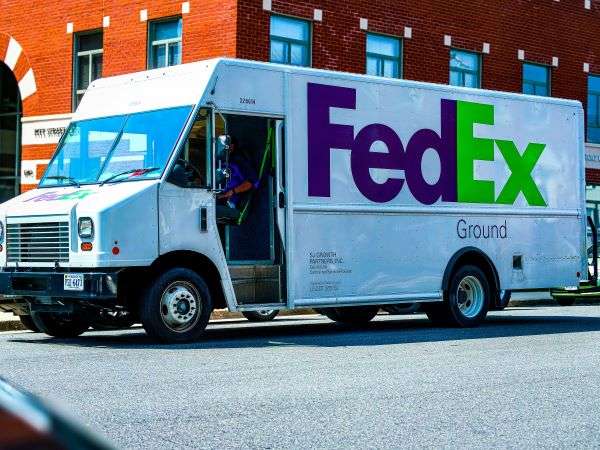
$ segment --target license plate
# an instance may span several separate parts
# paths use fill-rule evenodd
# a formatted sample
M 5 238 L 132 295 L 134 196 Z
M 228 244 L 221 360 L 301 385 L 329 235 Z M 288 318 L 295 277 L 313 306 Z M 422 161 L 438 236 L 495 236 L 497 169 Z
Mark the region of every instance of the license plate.
M 64 290 L 69 291 L 84 291 L 84 278 L 83 274 L 64 274 Z
M 566 289 L 564 290 L 570 291 L 574 291 L 578 290 L 578 286 L 568 286 L 564 288 Z

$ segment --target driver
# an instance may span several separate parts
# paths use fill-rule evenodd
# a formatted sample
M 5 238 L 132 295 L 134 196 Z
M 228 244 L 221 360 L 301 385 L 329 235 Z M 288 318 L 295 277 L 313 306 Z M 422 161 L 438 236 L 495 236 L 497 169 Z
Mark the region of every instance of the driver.
M 216 207 L 217 217 L 233 221 L 237 221 L 239 219 L 241 212 L 238 208 L 242 199 L 251 191 L 258 188 L 259 182 L 250 162 L 242 150 L 238 148 L 239 144 L 236 138 L 232 136 L 229 148 L 229 155 L 228 162 L 222 167 L 230 172 L 224 192 L 217 196 L 218 202 Z

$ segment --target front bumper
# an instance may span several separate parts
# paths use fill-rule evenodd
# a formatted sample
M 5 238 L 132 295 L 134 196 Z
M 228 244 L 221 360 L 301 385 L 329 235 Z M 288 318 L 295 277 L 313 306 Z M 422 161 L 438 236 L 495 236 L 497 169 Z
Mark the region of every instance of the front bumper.
M 84 275 L 83 291 L 64 290 L 64 275 L 68 272 L 2 271 L 0 275 L 0 296 L 11 297 L 31 297 L 35 298 L 44 297 L 67 299 L 96 300 L 103 300 L 116 299 L 118 295 L 118 272 L 75 272 Z

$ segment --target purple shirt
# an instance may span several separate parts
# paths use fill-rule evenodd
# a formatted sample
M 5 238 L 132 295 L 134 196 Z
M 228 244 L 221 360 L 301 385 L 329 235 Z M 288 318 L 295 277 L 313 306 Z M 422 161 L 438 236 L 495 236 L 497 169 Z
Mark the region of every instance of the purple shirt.
M 244 183 L 245 181 L 249 181 L 252 185 L 254 189 L 257 189 L 259 185 L 259 181 L 254 171 L 250 166 L 247 161 L 242 160 L 242 158 L 233 158 L 229 162 L 228 167 L 230 171 L 230 176 L 226 185 L 226 191 L 232 190 Z M 238 194 L 234 194 L 228 201 L 236 207 L 237 207 L 242 197 Z

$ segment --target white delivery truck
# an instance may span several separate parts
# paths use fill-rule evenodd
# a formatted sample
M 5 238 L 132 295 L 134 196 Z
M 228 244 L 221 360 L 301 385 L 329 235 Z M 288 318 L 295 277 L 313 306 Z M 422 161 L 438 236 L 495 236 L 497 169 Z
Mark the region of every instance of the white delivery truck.
M 433 322 L 470 327 L 482 323 L 489 309 L 505 307 L 509 292 L 575 285 L 587 276 L 584 189 L 583 111 L 579 102 L 236 60 L 218 59 L 94 81 L 87 91 L 38 187 L 0 206 L 0 289 L 4 308 L 31 318 L 42 331 L 55 336 L 76 336 L 92 326 L 104 328 L 140 320 L 148 334 L 169 342 L 189 341 L 202 335 L 214 307 L 247 312 L 311 307 L 338 322 L 359 323 L 371 320 L 381 305 L 420 302 Z M 219 215 L 235 178 L 252 183 L 252 189 L 237 197 L 236 217 Z

